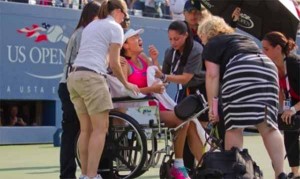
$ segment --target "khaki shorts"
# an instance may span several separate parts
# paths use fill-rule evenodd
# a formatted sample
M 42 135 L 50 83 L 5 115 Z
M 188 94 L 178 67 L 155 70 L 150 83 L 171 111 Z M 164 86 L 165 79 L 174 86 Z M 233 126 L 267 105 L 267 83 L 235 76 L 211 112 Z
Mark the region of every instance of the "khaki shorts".
M 103 112 L 103 111 L 108 110 L 113 108 L 112 100 L 106 80 L 106 78 L 102 75 L 87 71 L 77 71 L 69 74 L 67 81 L 67 85 L 70 95 L 71 100 L 73 103 L 77 114 L 87 114 L 91 115 Z

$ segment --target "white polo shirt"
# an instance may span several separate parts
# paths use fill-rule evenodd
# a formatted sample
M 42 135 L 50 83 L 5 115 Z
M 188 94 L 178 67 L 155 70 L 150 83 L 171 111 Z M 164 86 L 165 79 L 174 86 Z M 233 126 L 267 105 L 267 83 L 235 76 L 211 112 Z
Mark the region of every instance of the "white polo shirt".
M 80 66 L 88 68 L 97 72 L 98 73 L 102 73 L 106 74 L 108 65 L 108 50 L 111 43 L 119 43 L 122 47 L 124 36 L 123 30 L 121 25 L 116 22 L 112 16 L 108 16 L 107 18 L 99 20 L 95 20 L 85 27 L 82 33 L 81 41 L 79 51 L 74 63 L 73 66 Z

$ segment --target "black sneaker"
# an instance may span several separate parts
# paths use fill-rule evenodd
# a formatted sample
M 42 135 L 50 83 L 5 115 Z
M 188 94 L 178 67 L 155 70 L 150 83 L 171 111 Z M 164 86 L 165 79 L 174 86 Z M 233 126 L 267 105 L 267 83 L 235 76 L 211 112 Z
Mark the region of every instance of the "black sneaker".
M 278 177 L 278 179 L 288 179 L 288 176 L 284 173 L 282 172 Z
M 287 176 L 288 179 L 292 179 L 294 175 L 291 171 Z

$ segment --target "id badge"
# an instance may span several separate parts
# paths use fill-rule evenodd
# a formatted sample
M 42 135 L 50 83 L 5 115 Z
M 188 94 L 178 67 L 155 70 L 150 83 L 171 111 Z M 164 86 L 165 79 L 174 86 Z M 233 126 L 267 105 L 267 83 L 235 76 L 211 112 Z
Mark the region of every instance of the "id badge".
M 283 110 L 289 110 L 291 106 L 291 102 L 290 99 L 285 99 L 284 102 L 283 106 Z
M 178 90 L 182 90 L 183 88 L 182 84 L 178 84 Z

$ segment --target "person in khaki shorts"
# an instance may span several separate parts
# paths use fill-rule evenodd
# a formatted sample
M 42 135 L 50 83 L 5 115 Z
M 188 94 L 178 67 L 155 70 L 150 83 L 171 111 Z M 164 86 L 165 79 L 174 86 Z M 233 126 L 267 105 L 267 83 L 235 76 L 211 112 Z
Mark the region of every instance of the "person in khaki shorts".
M 80 122 L 80 135 L 78 140 L 78 144 L 81 163 L 81 170 L 82 174 L 80 178 L 87 179 L 101 179 L 102 177 L 97 174 L 98 165 L 101 157 L 105 141 L 105 137 L 108 129 L 109 110 L 113 108 L 111 97 L 105 76 L 107 72 L 108 63 L 114 74 L 123 84 L 125 88 L 134 92 L 140 91 L 137 86 L 127 82 L 121 70 L 120 62 L 120 50 L 124 40 L 123 30 L 120 24 L 127 18 L 127 7 L 125 1 L 121 0 L 111 0 L 102 2 L 98 18 L 85 27 L 82 33 L 81 42 L 78 54 L 75 60 L 68 78 L 67 84 L 71 100 L 73 103 Z

